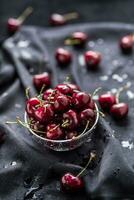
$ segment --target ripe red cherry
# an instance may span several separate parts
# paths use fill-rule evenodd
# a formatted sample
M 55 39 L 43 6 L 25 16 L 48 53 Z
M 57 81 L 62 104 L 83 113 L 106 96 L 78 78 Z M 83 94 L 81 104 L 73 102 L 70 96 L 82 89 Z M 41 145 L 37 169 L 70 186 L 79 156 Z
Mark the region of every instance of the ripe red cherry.
M 47 123 L 51 120 L 54 115 L 53 108 L 50 104 L 45 104 L 47 105 L 41 106 L 34 111 L 34 115 L 35 119 L 39 121 L 41 123 Z
M 75 192 L 76 191 L 82 189 L 83 185 L 83 183 L 80 177 L 75 176 L 70 173 L 67 173 L 63 175 L 61 179 L 61 186 L 63 190 Z
M 35 75 L 33 77 L 33 83 L 36 89 L 39 90 L 43 87 L 44 84 L 45 87 L 49 87 L 51 83 L 51 81 L 49 73 L 45 72 L 44 73 Z
M 110 111 L 110 115 L 111 113 L 113 117 L 117 119 L 120 119 L 126 117 L 128 113 L 128 105 L 125 103 L 116 103 L 118 104 L 114 104 L 111 108 Z
M 87 121 L 89 121 L 89 125 L 92 126 L 94 124 L 96 115 L 95 114 L 93 110 L 89 108 L 87 109 L 86 109 L 80 112 L 79 115 L 79 120 L 81 124 L 86 125 L 87 123 Z
M 85 44 L 87 40 L 87 35 L 85 33 L 81 32 L 74 32 L 71 37 L 73 44 L 74 45 L 79 47 L 80 46 L 86 45 Z
M 89 68 L 93 69 L 97 69 L 96 68 L 99 64 L 101 60 L 101 56 L 100 53 L 93 51 L 88 51 L 86 52 L 85 52 L 84 56 L 85 62 Z
M 51 15 L 49 21 L 50 25 L 55 26 L 60 26 L 65 24 L 66 22 L 63 15 L 56 13 L 55 13 Z
M 9 18 L 7 22 L 7 29 L 10 34 L 14 34 L 17 30 L 18 31 L 21 25 L 20 21 L 17 19 L 13 18 Z
M 55 90 L 50 88 L 51 89 L 47 89 L 46 92 L 45 90 L 42 96 L 42 99 L 45 100 L 49 100 L 49 97 L 52 96 L 52 98 L 55 94 Z
M 78 108 L 82 107 L 86 105 L 90 102 L 91 98 L 90 95 L 84 92 L 77 92 L 79 93 L 75 92 L 77 93 L 73 93 L 73 103 L 76 108 Z
M 64 95 L 57 95 L 55 98 L 55 100 L 53 106 L 56 111 L 60 112 L 67 111 L 65 110 L 69 109 L 70 105 L 70 101 L 68 97 Z
M 124 53 L 131 53 L 133 46 L 133 37 L 131 35 L 127 35 L 127 36 L 122 37 L 119 44 L 121 49 Z
M 78 133 L 75 131 L 70 131 L 72 132 L 67 132 L 65 138 L 66 139 L 72 139 L 78 136 Z
M 56 51 L 55 56 L 56 59 L 59 64 L 64 65 L 69 64 L 72 58 L 72 57 L 71 53 L 67 50 L 62 48 L 58 48 Z
M 49 124 L 47 127 L 46 137 L 49 139 L 53 140 L 60 139 L 64 134 L 62 130 L 58 125 L 54 124 Z
M 28 99 L 26 102 L 26 111 L 29 116 L 33 117 L 34 115 L 34 110 L 38 109 L 36 108 L 38 107 L 35 107 L 40 105 L 40 102 L 38 98 L 36 97 L 35 97 Z
M 115 96 L 109 93 L 104 94 L 100 95 L 98 100 L 100 105 L 103 110 L 109 111 L 113 104 L 114 105 L 116 103 L 116 99 Z
M 71 87 L 68 86 L 70 85 L 64 84 L 59 84 L 54 88 L 57 90 L 61 93 L 65 95 L 70 94 L 72 94 L 73 90 L 72 91 Z
M 63 118 L 64 122 L 68 122 L 64 125 L 66 126 L 62 126 L 64 127 L 71 130 L 77 127 L 78 125 L 78 117 L 76 112 L 70 109 L 71 110 L 69 110 L 63 114 Z

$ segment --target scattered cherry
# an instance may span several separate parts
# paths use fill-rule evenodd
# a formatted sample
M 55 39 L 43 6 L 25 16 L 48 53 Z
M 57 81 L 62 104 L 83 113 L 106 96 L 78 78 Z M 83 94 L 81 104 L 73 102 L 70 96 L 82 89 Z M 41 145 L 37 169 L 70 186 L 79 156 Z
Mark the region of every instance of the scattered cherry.
M 66 173 L 66 175 L 65 173 L 63 177 L 62 175 L 61 182 L 61 186 L 63 190 L 70 191 L 74 192 L 75 191 L 79 190 L 83 188 L 83 183 L 80 177 L 74 176 L 74 175 L 70 173 Z
M 47 127 L 46 137 L 49 139 L 53 140 L 60 139 L 63 135 L 64 134 L 61 128 L 62 127 L 57 126 L 59 125 L 53 124 L 49 124 Z
M 85 52 L 84 56 L 85 62 L 89 68 L 93 69 L 97 69 L 96 68 L 99 64 L 101 60 L 101 54 L 97 52 L 93 51 L 88 51 L 86 52 Z
M 90 95 L 84 92 L 75 92 L 77 93 L 73 93 L 73 103 L 75 107 L 79 109 L 80 108 L 83 106 L 87 105 L 90 101 L 91 99 Z
M 51 83 L 51 81 L 50 76 L 48 72 L 43 72 L 45 73 L 34 75 L 33 78 L 33 83 L 35 87 L 37 90 L 41 90 L 42 87 L 45 86 L 45 88 L 49 87 Z
M 88 108 L 89 109 L 82 110 L 79 115 L 79 120 L 81 124 L 86 125 L 89 120 L 89 122 L 90 127 L 94 124 L 96 115 L 95 114 L 95 113 L 92 109 Z
M 113 104 L 114 105 L 116 102 L 116 98 L 113 94 L 109 93 L 105 93 L 105 94 L 100 95 L 98 100 L 100 105 L 103 110 L 108 111 L 109 111 Z
M 58 48 L 56 51 L 55 56 L 56 59 L 59 64 L 64 65 L 69 64 L 71 61 L 72 57 L 71 53 L 67 50 L 62 48 Z
M 65 40 L 65 44 L 68 45 L 72 45 L 78 47 L 83 47 L 85 44 L 87 40 L 87 35 L 85 33 L 81 32 L 74 32 L 71 36 L 71 37 Z
M 134 40 L 132 35 L 127 35 L 123 37 L 122 37 L 119 44 L 121 49 L 123 53 L 131 53 L 133 48 Z
M 128 105 L 125 103 L 118 103 L 116 104 L 115 104 L 111 107 L 110 112 L 110 113 L 114 118 L 119 119 L 126 117 L 128 113 Z
M 32 7 L 28 7 L 28 9 L 27 7 L 25 11 L 24 9 L 24 12 L 20 15 L 21 16 L 16 19 L 14 18 L 9 18 L 7 22 L 7 29 L 10 34 L 14 34 L 15 32 L 19 30 L 20 27 L 26 18 L 32 13 L 33 9 Z
M 38 98 L 36 97 L 35 97 L 28 99 L 26 102 L 26 111 L 29 116 L 32 117 L 34 116 L 34 109 L 35 111 L 40 104 L 40 102 Z
M 71 130 L 76 128 L 78 125 L 78 117 L 76 112 L 70 109 L 71 110 L 66 111 L 68 112 L 63 113 L 63 125 L 64 123 L 63 127 Z
M 63 15 L 56 13 L 55 13 L 50 16 L 49 22 L 51 26 L 61 26 L 65 24 L 66 24 L 66 22 L 72 19 L 74 19 L 78 18 L 78 14 L 74 12 L 75 13 L 68 13 Z

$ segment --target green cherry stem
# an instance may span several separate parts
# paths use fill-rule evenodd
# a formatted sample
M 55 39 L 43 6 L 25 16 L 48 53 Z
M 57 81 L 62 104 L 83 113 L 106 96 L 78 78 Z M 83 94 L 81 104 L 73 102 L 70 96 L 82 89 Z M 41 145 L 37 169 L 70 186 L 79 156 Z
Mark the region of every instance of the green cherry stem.
M 92 152 L 90 153 L 90 157 L 85 167 L 84 167 L 82 171 L 81 170 L 79 174 L 78 172 L 78 175 L 75 177 L 80 177 L 82 174 L 87 168 L 91 162 L 96 156 L 96 154 Z
M 127 84 L 119 88 L 115 96 L 116 98 L 116 103 L 120 103 L 119 102 L 120 93 L 123 92 L 123 91 L 128 89 L 131 85 L 128 83 Z
M 33 8 L 31 7 L 27 7 L 23 12 L 17 19 L 19 21 L 22 23 L 23 23 L 26 18 L 33 12 Z

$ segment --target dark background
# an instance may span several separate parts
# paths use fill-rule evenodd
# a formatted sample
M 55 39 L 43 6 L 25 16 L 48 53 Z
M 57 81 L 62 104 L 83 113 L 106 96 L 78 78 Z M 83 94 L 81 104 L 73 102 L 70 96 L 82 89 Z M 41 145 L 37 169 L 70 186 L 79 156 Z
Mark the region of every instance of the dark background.
M 107 21 L 122 22 L 133 23 L 134 21 L 134 1 L 132 0 L 111 0 L 113 1 L 107 0 L 0 0 L 0 38 L 2 39 L 6 36 L 5 31 L 5 25 L 8 18 L 12 16 L 13 17 L 17 17 L 27 6 L 31 5 L 34 9 L 34 13 L 26 20 L 25 24 L 35 25 L 42 26 L 48 26 L 48 19 L 50 14 L 54 12 L 63 13 L 69 12 L 72 11 L 78 11 L 80 14 L 80 19 L 72 23 L 81 22 L 90 22 Z

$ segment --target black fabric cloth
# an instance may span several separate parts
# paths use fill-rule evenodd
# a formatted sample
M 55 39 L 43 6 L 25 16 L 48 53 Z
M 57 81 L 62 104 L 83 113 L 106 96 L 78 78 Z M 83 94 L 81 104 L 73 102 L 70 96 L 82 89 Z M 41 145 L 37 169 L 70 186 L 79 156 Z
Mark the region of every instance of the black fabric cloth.
M 86 24 L 70 25 L 65 27 L 44 29 L 35 27 L 28 27 L 24 26 L 14 37 L 7 39 L 3 45 L 1 54 L 0 77 L 0 133 L 5 135 L 5 140 L 0 147 L 0 200 L 21 200 L 25 199 L 52 200 L 64 200 L 78 199 L 82 200 L 91 199 L 123 199 L 125 198 L 134 199 L 134 194 L 133 190 L 134 186 L 134 161 L 133 152 L 134 154 L 133 142 L 134 138 L 133 133 L 133 120 L 134 116 L 133 111 L 134 107 L 133 99 L 128 98 L 125 91 L 121 96 L 121 99 L 129 104 L 129 113 L 126 119 L 119 121 L 115 121 L 107 114 L 104 120 L 101 116 L 98 125 L 90 143 L 88 142 L 77 149 L 70 152 L 55 152 L 41 146 L 33 141 L 27 130 L 15 124 L 9 126 L 5 124 L 6 121 L 13 120 L 19 115 L 23 120 L 25 105 L 25 88 L 31 87 L 31 95 L 37 94 L 32 84 L 32 75 L 38 73 L 49 71 L 52 77 L 52 87 L 63 81 L 67 75 L 71 75 L 72 81 L 80 86 L 82 90 L 92 92 L 98 87 L 102 86 L 102 92 L 117 88 L 127 83 L 131 84 L 130 91 L 134 93 L 133 84 L 134 73 L 133 62 L 133 54 L 129 55 L 123 55 L 120 51 L 118 44 L 119 39 L 122 35 L 130 33 L 134 31 L 134 27 L 131 25 L 117 23 L 117 24 L 110 23 L 90 24 Z M 54 53 L 57 47 L 64 47 L 64 38 L 73 32 L 78 30 L 86 32 L 89 36 L 89 40 L 84 49 L 76 49 L 72 47 L 65 47 L 73 53 L 73 59 L 69 66 L 62 68 L 58 66 L 54 58 Z M 96 160 L 91 164 L 83 177 L 84 183 L 84 189 L 82 193 L 66 194 L 60 190 L 60 185 L 59 181 L 62 175 L 67 172 L 77 173 L 86 163 L 91 151 L 96 151 Z M 102 55 L 102 61 L 100 67 L 95 71 L 91 71 L 87 69 L 82 60 L 82 54 L 88 49 L 100 51 Z M 113 79 L 114 75 L 118 75 L 125 78 L 121 81 Z M 129 142 L 130 145 L 122 147 L 122 141 Z M 103 79 L 107 74 L 108 80 Z

